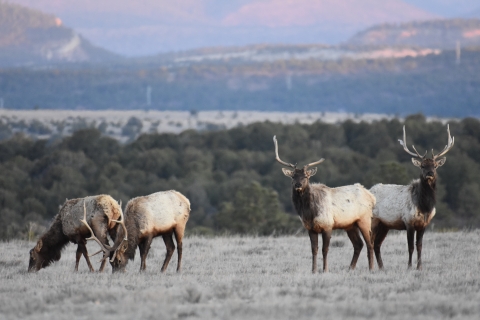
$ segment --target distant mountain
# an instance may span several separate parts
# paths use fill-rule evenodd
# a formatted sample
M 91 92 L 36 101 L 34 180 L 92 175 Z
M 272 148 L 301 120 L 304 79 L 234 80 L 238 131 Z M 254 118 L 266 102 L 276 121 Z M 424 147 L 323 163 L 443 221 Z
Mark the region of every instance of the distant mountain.
M 400 0 L 295 0 L 164 0 L 145 0 L 138 2 L 127 0 L 92 0 L 70 1 L 34 0 L 10 0 L 16 3 L 54 13 L 68 25 L 74 28 L 94 43 L 115 52 L 130 55 L 145 55 L 203 47 L 220 46 L 240 46 L 258 43 L 322 43 L 335 44 L 346 39 L 354 33 L 371 25 L 388 22 L 402 22 L 437 18 L 437 16 Z
M 403 45 L 444 49 L 454 49 L 458 40 L 462 46 L 480 46 L 480 19 L 447 19 L 445 20 L 436 20 L 415 22 L 399 24 L 387 24 L 377 25 L 358 33 L 349 40 L 346 44 L 353 45 L 396 46 Z
M 108 61 L 114 59 L 118 59 L 118 56 L 103 49 L 94 46 L 88 41 L 71 29 L 63 26 L 61 20 L 57 17 L 18 5 L 8 3 L 0 2 L 0 66 L 16 66 L 46 63 L 73 62 L 97 62 Z

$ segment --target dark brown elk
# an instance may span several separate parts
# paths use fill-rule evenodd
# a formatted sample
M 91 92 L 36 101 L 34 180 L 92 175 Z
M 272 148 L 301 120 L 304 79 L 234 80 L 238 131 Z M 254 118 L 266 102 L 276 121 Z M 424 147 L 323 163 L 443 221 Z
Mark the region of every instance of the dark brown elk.
M 323 242 L 322 250 L 323 258 L 323 271 L 328 272 L 327 257 L 332 230 L 339 229 L 345 230 L 354 247 L 354 252 L 350 267 L 354 269 L 358 260 L 363 244 L 360 234 L 362 235 L 367 246 L 367 253 L 369 269 L 373 270 L 373 249 L 370 236 L 372 213 L 376 198 L 367 190 L 359 184 L 352 185 L 335 188 L 330 188 L 323 184 L 310 183 L 309 179 L 317 172 L 316 168 L 309 169 L 310 167 L 322 163 L 324 159 L 308 164 L 298 170 L 295 165 L 282 161 L 279 157 L 276 137 L 274 136 L 276 159 L 281 164 L 292 168 L 293 170 L 282 168 L 283 173 L 292 179 L 292 201 L 303 225 L 308 231 L 311 243 L 312 255 L 312 273 L 317 272 L 318 234 L 321 233 Z
M 437 168 L 445 164 L 446 158 L 439 158 L 448 152 L 454 146 L 454 139 L 450 135 L 450 131 L 447 124 L 448 142 L 444 149 L 436 155 L 432 152 L 432 158 L 427 158 L 427 151 L 423 156 L 418 153 L 414 146 L 415 153 L 411 152 L 406 145 L 406 140 L 405 125 L 403 129 L 403 140 L 398 140 L 408 154 L 415 156 L 412 159 L 413 164 L 421 169 L 421 173 L 419 179 L 413 181 L 408 185 L 391 185 L 377 184 L 369 190 L 376 196 L 377 202 L 373 212 L 374 216 L 372 223 L 372 236 L 374 243 L 374 250 L 379 268 L 383 269 L 383 263 L 380 250 L 382 243 L 390 229 L 401 230 L 407 230 L 407 238 L 409 254 L 408 268 L 412 267 L 412 257 L 414 250 L 414 239 L 416 231 L 417 263 L 417 269 L 422 269 L 422 261 L 421 257 L 423 236 L 426 228 L 428 226 L 435 214 Z
M 86 242 L 91 239 L 96 240 L 103 249 L 97 253 L 104 251 L 104 257 L 99 271 L 103 271 L 107 259 L 123 242 L 119 240 L 119 244 L 115 243 L 113 247 L 108 246 L 107 232 L 112 237 L 113 233 L 111 233 L 117 223 L 123 224 L 123 215 L 121 207 L 113 198 L 107 195 L 99 195 L 84 198 L 67 200 L 63 205 L 58 213 L 55 217 L 49 229 L 38 241 L 35 247 L 30 250 L 30 255 L 28 271 L 31 272 L 37 271 L 48 266 L 61 258 L 61 250 L 70 242 L 77 244 L 75 271 L 78 271 L 79 262 L 82 255 L 83 255 L 91 272 L 95 271 L 90 261 L 86 246 Z
M 131 199 L 127 204 L 125 210 L 125 223 L 128 234 L 128 245 L 123 247 L 117 252 L 116 256 L 111 263 L 113 272 L 124 271 L 129 260 L 134 260 L 137 245 L 140 251 L 141 261 L 140 271 L 146 270 L 146 260 L 153 238 L 158 236 L 162 236 L 167 250 L 165 259 L 160 272 L 165 272 L 171 258 L 175 249 L 175 245 L 173 241 L 174 234 L 177 244 L 177 251 L 178 257 L 177 272 L 180 272 L 181 268 L 182 253 L 183 247 L 182 243 L 186 224 L 189 218 L 190 210 L 190 202 L 185 196 L 175 190 L 171 190 Z M 116 243 L 121 241 L 124 236 L 124 230 L 117 227 Z

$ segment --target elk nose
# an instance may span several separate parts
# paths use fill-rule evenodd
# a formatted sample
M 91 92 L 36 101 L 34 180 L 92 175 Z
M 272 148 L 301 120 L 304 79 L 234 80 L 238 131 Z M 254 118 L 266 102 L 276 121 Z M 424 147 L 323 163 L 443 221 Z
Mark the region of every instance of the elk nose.
M 301 184 L 299 183 L 295 183 L 294 187 L 296 188 L 300 188 L 301 186 Z

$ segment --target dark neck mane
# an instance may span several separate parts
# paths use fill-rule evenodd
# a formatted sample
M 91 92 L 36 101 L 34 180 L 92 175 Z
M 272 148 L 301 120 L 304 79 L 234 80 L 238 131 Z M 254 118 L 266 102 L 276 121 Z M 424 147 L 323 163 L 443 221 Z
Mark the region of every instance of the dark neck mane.
M 311 221 L 318 214 L 318 210 L 317 205 L 320 202 L 315 199 L 316 195 L 321 196 L 321 195 L 314 192 L 313 193 L 310 184 L 301 192 L 297 192 L 294 187 L 292 190 L 292 201 L 296 210 L 298 215 L 304 220 Z
M 435 207 L 436 201 L 436 179 L 431 182 L 430 183 L 428 179 L 424 179 L 423 176 L 420 176 L 420 179 L 412 183 L 411 188 L 412 199 L 415 205 L 417 206 L 421 213 L 429 215 Z
M 130 217 L 127 216 L 125 221 L 127 229 L 128 235 L 128 246 L 125 252 L 125 254 L 130 260 L 134 260 L 136 249 L 139 243 L 139 227 L 137 221 L 132 217 L 128 218 Z M 123 234 L 123 232 L 120 233 Z
M 43 268 L 51 264 L 51 263 L 60 259 L 62 249 L 69 243 L 69 239 L 63 232 L 62 222 L 59 214 L 57 214 L 50 228 L 41 238 L 43 244 L 40 252 L 40 256 L 44 259 Z

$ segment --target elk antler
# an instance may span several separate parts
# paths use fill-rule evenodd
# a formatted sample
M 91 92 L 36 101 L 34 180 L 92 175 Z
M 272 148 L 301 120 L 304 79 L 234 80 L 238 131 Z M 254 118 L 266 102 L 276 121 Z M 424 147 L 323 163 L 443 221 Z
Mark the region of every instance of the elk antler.
M 308 169 L 307 168 L 321 163 L 326 159 L 322 158 L 321 159 L 315 162 L 308 164 L 304 166 L 304 169 Z
M 124 238 L 118 245 L 113 247 L 112 250 L 116 250 L 115 251 L 110 261 L 113 262 L 119 249 L 122 247 L 123 243 L 128 241 L 128 234 L 127 229 L 124 222 L 126 222 L 125 221 L 122 208 L 121 207 L 122 202 L 120 200 L 119 206 L 120 204 L 120 216 L 121 220 L 111 220 L 114 222 L 119 223 L 122 227 L 125 233 Z
M 454 144 L 454 137 L 452 138 L 450 134 L 449 126 L 447 123 L 448 140 L 447 144 L 444 148 L 439 154 L 435 155 L 434 156 L 433 149 L 432 150 L 432 155 L 434 160 L 441 156 L 445 155 L 453 146 Z
M 84 218 L 79 220 L 88 228 L 91 233 L 91 237 L 85 239 L 88 241 L 89 240 L 94 240 L 98 243 L 101 248 L 99 251 L 89 256 L 93 256 L 103 251 L 104 255 L 101 261 L 107 259 L 110 253 L 113 249 L 109 246 L 104 244 L 95 236 L 93 231 L 86 220 L 86 212 L 85 199 L 83 204 L 84 208 Z
M 416 153 L 416 154 L 410 151 L 407 146 L 406 143 L 406 137 L 405 126 L 403 126 L 403 141 L 400 139 L 398 139 L 399 143 L 403 146 L 404 150 L 409 154 L 416 157 L 423 159 L 426 157 L 428 151 L 427 150 L 423 156 L 420 155 L 413 145 L 412 146 Z
M 288 167 L 296 168 L 296 165 L 294 165 L 290 163 L 285 162 L 280 159 L 278 153 L 278 146 L 276 136 L 274 136 L 273 139 L 275 147 L 276 159 L 278 162 L 285 166 L 290 166 Z

